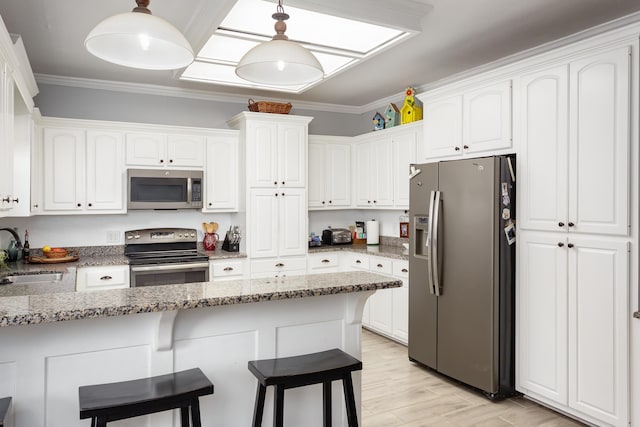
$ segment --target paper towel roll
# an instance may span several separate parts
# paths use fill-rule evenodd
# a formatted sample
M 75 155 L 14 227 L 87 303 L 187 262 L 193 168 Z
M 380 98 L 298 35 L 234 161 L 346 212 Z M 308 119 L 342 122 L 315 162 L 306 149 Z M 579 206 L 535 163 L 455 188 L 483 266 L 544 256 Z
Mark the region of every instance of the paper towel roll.
M 379 222 L 374 220 L 370 220 L 372 221 L 367 221 L 366 226 L 367 241 L 367 245 L 379 245 Z

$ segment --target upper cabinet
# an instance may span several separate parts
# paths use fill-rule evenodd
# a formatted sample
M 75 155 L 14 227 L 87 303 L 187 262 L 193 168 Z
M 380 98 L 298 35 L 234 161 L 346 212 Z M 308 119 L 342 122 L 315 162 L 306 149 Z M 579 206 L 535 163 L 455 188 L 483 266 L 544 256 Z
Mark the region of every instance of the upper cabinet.
M 204 167 L 205 137 L 200 135 L 165 134 L 163 133 L 141 132 L 131 132 L 126 134 L 126 162 L 128 166 L 186 167 L 200 168 Z
M 629 154 L 630 150 L 629 119 L 630 86 L 629 63 L 629 47 L 623 47 L 580 59 L 569 64 L 546 69 L 524 76 L 521 80 L 522 112 L 522 130 L 519 166 L 521 203 L 519 225 L 524 229 L 622 235 L 629 233 Z
M 319 209 L 342 208 L 349 207 L 351 203 L 351 149 L 350 138 L 344 137 L 320 136 L 309 136 L 308 191 L 308 205 L 310 210 Z
M 425 160 L 471 155 L 476 156 L 481 153 L 509 150 L 512 146 L 511 80 L 508 80 L 432 101 L 427 98 L 424 102 L 424 143 L 423 152 Z
M 0 151 L 2 154 L 0 157 L 0 210 L 4 210 L 11 209 L 15 202 L 15 197 L 13 194 L 13 104 L 14 100 L 13 85 L 9 64 L 0 51 Z
M 208 136 L 206 142 L 205 194 L 204 212 L 237 211 L 239 207 L 239 183 L 240 174 L 238 133 L 234 131 L 220 131 L 219 134 Z

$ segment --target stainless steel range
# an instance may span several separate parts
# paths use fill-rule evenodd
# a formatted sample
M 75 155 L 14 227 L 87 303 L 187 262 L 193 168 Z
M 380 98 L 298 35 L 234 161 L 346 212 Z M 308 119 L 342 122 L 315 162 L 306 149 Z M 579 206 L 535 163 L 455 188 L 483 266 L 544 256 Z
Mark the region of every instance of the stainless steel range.
M 131 287 L 151 286 L 183 283 L 204 282 L 209 281 L 209 259 L 206 254 L 198 252 L 197 245 L 197 233 L 195 229 L 173 228 L 157 228 L 125 231 L 125 254 L 129 259 Z

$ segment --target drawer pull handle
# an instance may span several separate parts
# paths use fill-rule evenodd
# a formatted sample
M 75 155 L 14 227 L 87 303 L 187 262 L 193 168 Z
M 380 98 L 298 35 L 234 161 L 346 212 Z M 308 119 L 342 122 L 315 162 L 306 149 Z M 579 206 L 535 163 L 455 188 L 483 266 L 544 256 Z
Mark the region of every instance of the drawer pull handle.
M 113 278 L 112 276 L 106 275 L 101 277 L 100 276 L 100 280 L 112 280 Z
M 324 259 L 320 262 L 325 263 L 330 263 L 330 260 L 326 259 Z
M 356 260 L 357 265 L 358 264 L 361 264 L 362 263 L 361 260 Z
M 404 268 L 401 270 L 401 272 L 406 273 L 408 273 L 408 269 Z
M 284 264 L 282 263 L 278 263 L 274 266 L 277 267 L 284 267 Z
M 225 271 L 227 272 L 235 270 L 231 267 L 225 267 L 224 270 Z
M 379 268 L 382 268 L 384 266 L 381 264 L 377 264 L 378 269 Z

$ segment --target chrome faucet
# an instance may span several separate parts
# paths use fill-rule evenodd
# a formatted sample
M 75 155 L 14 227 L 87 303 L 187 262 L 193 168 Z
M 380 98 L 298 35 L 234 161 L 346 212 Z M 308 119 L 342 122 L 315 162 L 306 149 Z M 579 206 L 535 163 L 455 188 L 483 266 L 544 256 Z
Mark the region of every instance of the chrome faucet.
M 3 230 L 9 232 L 14 238 L 16 242 L 16 246 L 18 250 L 22 250 L 23 249 L 23 245 L 17 232 L 12 228 L 6 227 L 0 228 L 0 232 L 1 231 Z

